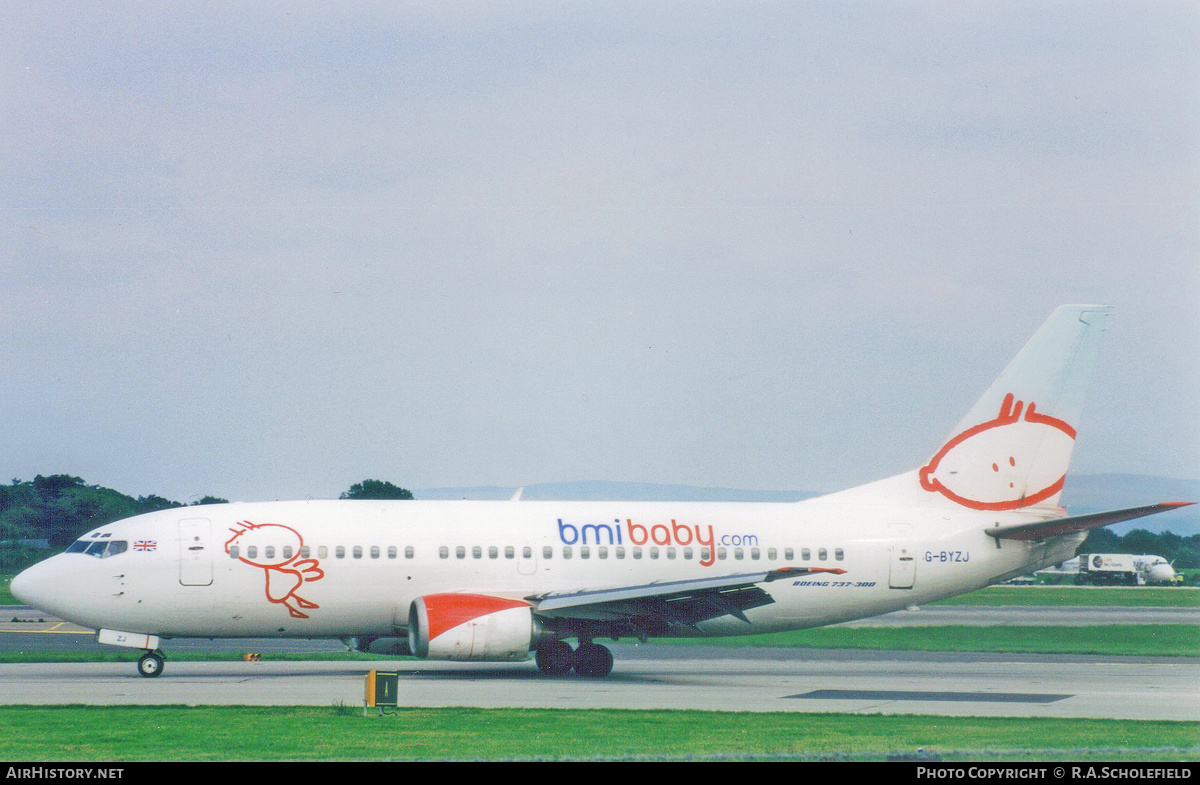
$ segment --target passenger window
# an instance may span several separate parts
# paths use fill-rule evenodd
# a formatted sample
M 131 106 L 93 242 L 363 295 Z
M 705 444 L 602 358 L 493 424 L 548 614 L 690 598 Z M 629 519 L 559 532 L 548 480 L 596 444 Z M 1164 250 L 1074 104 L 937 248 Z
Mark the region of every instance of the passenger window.
M 809 561 L 811 558 L 811 551 L 807 548 L 803 548 L 801 551 L 801 557 L 803 561 Z
M 727 557 L 727 549 L 723 547 L 717 549 L 718 560 L 725 560 Z
M 306 545 L 300 548 L 300 556 L 305 559 L 310 558 L 311 549 Z
M 642 551 L 640 547 L 633 547 L 633 559 L 637 560 L 642 558 Z
M 370 557 L 373 559 L 378 559 L 380 556 L 380 548 L 377 546 L 370 546 Z
M 389 546 L 387 553 L 389 559 L 397 559 L 397 550 L 396 546 Z
M 274 559 L 275 555 L 275 551 L 274 546 L 266 546 L 264 555 L 266 559 Z
M 488 553 L 488 557 L 491 559 L 497 559 L 499 554 L 497 546 L 489 546 Z
M 572 550 L 570 546 L 563 546 L 563 559 L 570 559 L 572 554 Z
M 590 550 L 589 546 L 581 546 L 580 551 L 580 556 L 582 559 L 586 559 L 590 558 Z
M 318 558 L 323 559 L 328 559 L 328 550 L 327 546 L 318 546 Z
M 667 559 L 671 559 L 672 560 L 676 558 L 676 549 L 673 547 L 668 547 L 666 550 L 666 555 Z
M 742 560 L 744 556 L 743 549 L 739 547 L 734 549 L 734 556 L 735 560 Z
M 784 552 L 784 558 L 786 561 L 790 561 L 794 559 L 794 550 L 791 548 L 786 548 Z
M 439 557 L 442 559 L 449 559 L 449 550 L 447 546 L 439 546 Z
M 282 550 L 282 554 L 284 559 L 291 559 L 293 555 L 293 548 L 290 546 L 284 546 Z
M 253 559 L 257 558 L 257 546 L 248 546 L 247 551 L 247 559 Z
M 455 552 L 456 558 L 460 559 L 464 559 L 466 555 L 466 551 L 464 546 L 456 546 Z
M 515 556 L 515 552 L 513 546 L 505 546 L 505 559 L 513 559 Z
M 616 559 L 625 559 L 625 548 L 619 545 L 616 549 Z
M 606 546 L 598 546 L 598 557 L 601 559 L 607 559 L 608 555 L 608 550 Z
M 336 546 L 335 551 L 335 557 L 338 559 L 343 559 L 345 556 L 345 550 L 344 546 Z
M 529 546 L 524 546 L 522 552 L 523 558 L 528 559 L 532 558 L 532 548 Z
M 414 555 L 414 550 L 413 546 L 406 546 L 405 551 L 405 559 L 412 559 Z
M 353 546 L 353 559 L 361 559 L 363 554 L 362 547 L 360 546 Z
M 839 548 L 835 550 L 835 560 L 840 561 L 844 560 L 844 553 L 843 549 Z
M 693 549 L 689 547 L 684 549 L 683 555 L 685 560 L 689 560 L 693 559 Z
M 651 547 L 649 550 L 651 559 L 659 559 L 659 549 L 656 547 Z
M 239 546 L 235 545 L 229 547 L 229 554 L 231 558 L 235 560 L 239 558 Z
M 827 560 L 827 551 L 824 547 L 818 550 L 818 559 L 822 561 Z
M 472 556 L 474 559 L 478 559 L 482 558 L 482 550 L 480 546 L 472 546 Z
M 752 560 L 760 560 L 760 552 L 758 548 L 751 548 L 750 554 Z
M 767 556 L 768 560 L 773 561 L 777 559 L 777 552 L 775 548 L 769 548 Z
M 709 547 L 706 546 L 701 549 L 701 561 L 709 561 L 711 558 L 711 551 Z

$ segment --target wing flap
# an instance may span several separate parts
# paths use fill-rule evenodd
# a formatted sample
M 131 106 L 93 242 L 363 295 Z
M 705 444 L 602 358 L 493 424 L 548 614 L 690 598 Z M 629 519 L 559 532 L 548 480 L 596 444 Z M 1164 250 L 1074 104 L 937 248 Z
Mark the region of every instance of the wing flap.
M 744 611 L 773 603 L 773 599 L 759 584 L 816 573 L 842 574 L 846 571 L 839 568 L 809 568 L 786 567 L 764 572 L 679 581 L 667 581 L 635 586 L 598 589 L 567 593 L 549 593 L 525 598 L 534 604 L 534 614 L 551 619 L 577 619 L 605 622 L 653 622 L 659 624 L 692 626 L 706 620 L 726 615 L 732 615 L 748 623 Z

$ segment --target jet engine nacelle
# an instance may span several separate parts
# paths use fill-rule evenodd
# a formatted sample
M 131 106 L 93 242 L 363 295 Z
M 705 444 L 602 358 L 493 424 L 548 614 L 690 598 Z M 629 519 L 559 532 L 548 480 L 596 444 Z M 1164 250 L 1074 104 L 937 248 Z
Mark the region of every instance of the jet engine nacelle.
M 408 630 L 410 649 L 416 656 L 433 659 L 475 661 L 519 661 L 528 659 L 534 638 L 534 625 L 531 606 L 523 601 L 484 595 L 449 593 L 422 596 L 413 601 L 409 609 Z

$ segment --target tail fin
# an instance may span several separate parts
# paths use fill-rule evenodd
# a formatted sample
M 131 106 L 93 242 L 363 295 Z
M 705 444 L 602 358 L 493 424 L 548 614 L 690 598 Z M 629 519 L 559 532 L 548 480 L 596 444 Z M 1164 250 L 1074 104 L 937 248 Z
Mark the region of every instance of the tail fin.
M 938 452 L 918 472 L 920 488 L 967 508 L 981 510 L 1055 509 L 1061 492 L 1074 443 L 1085 391 L 1097 358 L 1100 337 L 1110 309 L 1104 306 L 1070 305 L 1058 308 L 963 419 Z

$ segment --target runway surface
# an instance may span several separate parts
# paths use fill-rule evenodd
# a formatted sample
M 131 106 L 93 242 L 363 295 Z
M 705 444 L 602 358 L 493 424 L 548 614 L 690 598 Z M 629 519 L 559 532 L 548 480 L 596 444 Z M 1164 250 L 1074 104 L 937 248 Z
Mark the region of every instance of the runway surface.
M 0 702 L 8 704 L 362 705 L 367 671 L 373 669 L 399 672 L 399 705 L 413 707 L 687 709 L 730 711 L 843 712 L 860 713 L 1200 720 L 1200 663 L 1190 659 L 837 651 L 777 651 L 707 647 L 637 651 L 632 646 L 614 646 L 616 667 L 608 678 L 543 677 L 532 663 L 476 664 L 417 661 L 363 662 L 169 662 L 164 676 L 154 679 L 140 678 L 131 663 L 31 664 L 0 665 Z
M 168 654 L 165 675 L 155 679 L 139 678 L 132 663 L 28 664 L 0 665 L 0 704 L 361 705 L 369 669 L 399 672 L 400 705 L 421 707 L 472 706 L 476 707 L 681 709 L 909 714 L 1200 720 L 1200 658 L 823 650 L 745 649 L 703 645 L 680 647 L 613 644 L 616 666 L 608 678 L 545 677 L 531 664 L 451 663 L 410 660 L 334 662 L 172 662 L 170 652 L 209 650 L 258 651 L 342 651 L 345 647 L 334 641 L 285 641 L 265 639 L 226 641 L 178 639 L 164 643 Z M 939 607 L 869 619 L 875 626 L 973 624 L 1199 624 L 1200 611 L 1138 608 L 1021 608 Z M 95 644 L 89 631 L 51 619 L 31 609 L 0 608 L 0 646 L 9 649 L 115 650 Z

